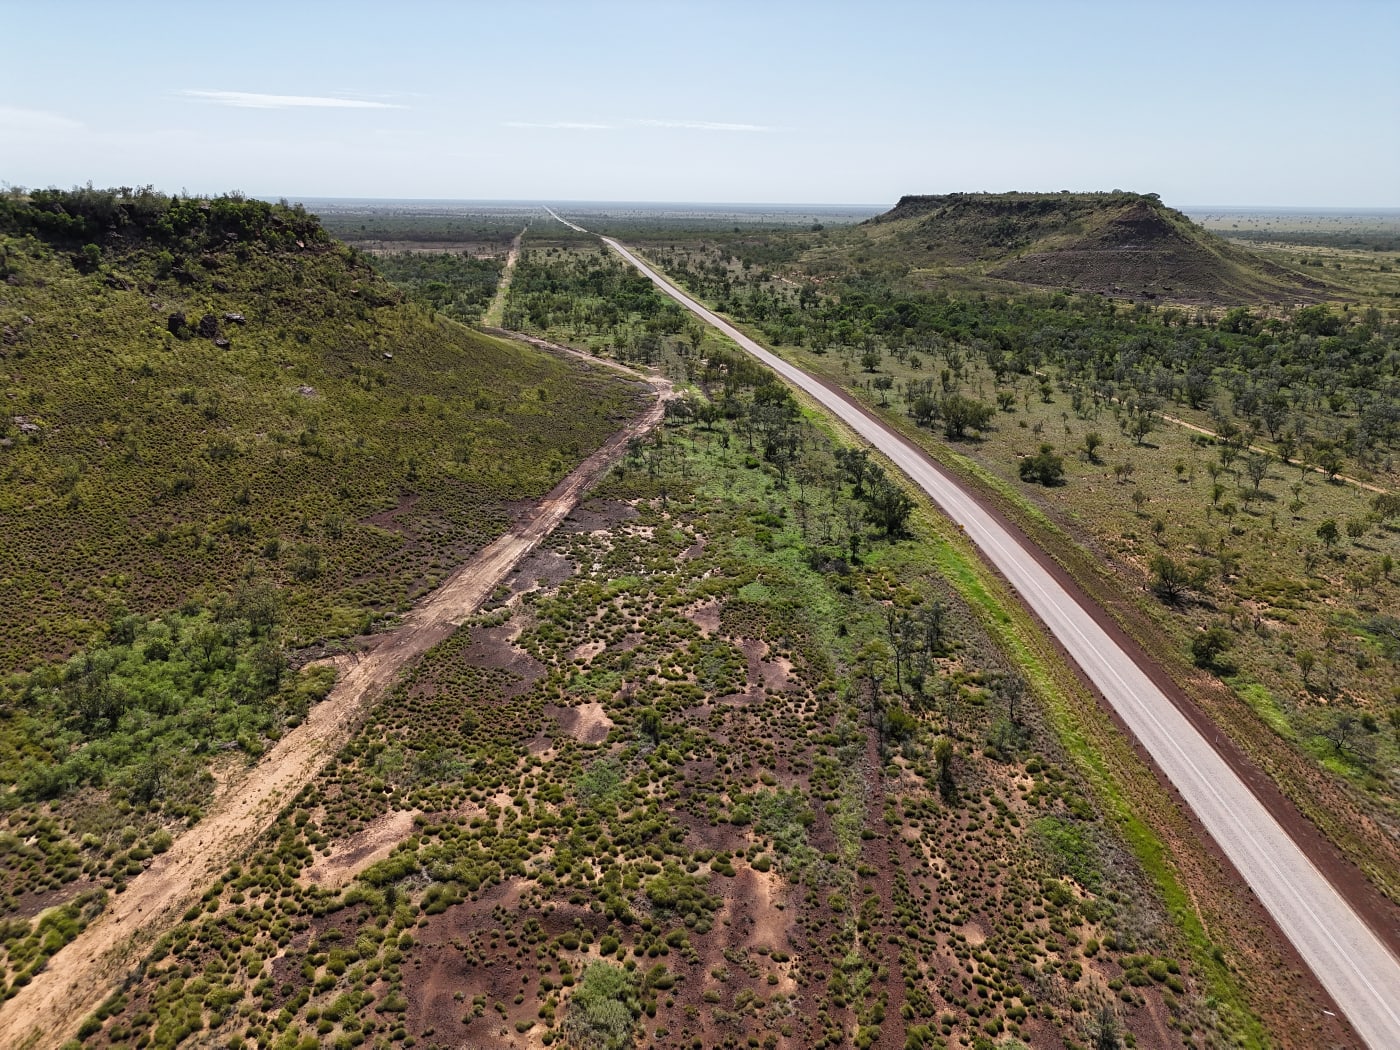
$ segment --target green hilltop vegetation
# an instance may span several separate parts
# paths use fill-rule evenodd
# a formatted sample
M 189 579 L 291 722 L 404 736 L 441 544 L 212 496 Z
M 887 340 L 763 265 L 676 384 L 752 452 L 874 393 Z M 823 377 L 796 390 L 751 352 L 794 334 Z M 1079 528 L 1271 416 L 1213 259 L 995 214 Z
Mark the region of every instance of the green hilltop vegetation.
M 1163 205 L 1156 194 L 1114 193 L 963 193 L 903 197 L 893 209 L 831 239 L 831 247 L 812 251 L 807 258 L 817 269 L 837 263 L 906 268 L 917 281 L 948 277 L 977 278 L 1006 288 L 1004 282 L 1132 298 L 1206 304 L 1318 302 L 1326 288 L 1320 281 L 1261 259 L 1204 230 L 1180 212 Z
M 396 611 L 504 528 L 512 502 L 541 495 L 605 438 L 637 403 L 632 385 L 524 347 L 484 337 L 408 301 L 301 208 L 232 196 L 210 199 L 89 190 L 32 192 L 0 201 L 0 380 L 3 384 L 0 574 L 10 599 L 0 611 L 0 666 L 16 671 L 38 658 L 68 654 L 118 611 L 161 612 L 253 576 L 276 584 L 296 642 L 358 632 L 375 616 Z

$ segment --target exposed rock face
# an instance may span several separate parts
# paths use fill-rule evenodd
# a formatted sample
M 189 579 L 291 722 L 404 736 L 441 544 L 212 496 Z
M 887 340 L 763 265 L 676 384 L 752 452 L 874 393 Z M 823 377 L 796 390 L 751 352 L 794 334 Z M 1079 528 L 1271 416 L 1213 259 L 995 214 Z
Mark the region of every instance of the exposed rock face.
M 213 313 L 207 313 L 201 317 L 198 326 L 198 335 L 203 338 L 214 339 L 218 337 L 219 333 L 219 322 Z

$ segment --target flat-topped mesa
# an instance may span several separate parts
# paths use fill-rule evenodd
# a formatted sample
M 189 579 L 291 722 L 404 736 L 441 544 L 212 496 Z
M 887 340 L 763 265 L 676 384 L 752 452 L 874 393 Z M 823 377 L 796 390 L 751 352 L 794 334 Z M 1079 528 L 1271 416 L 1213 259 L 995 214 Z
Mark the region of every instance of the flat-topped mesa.
M 1043 215 L 1055 213 L 1075 214 L 1088 209 L 1135 201 L 1162 207 L 1159 194 L 1140 194 L 1118 190 L 1097 192 L 1065 192 L 1036 192 L 1012 191 L 1000 193 L 982 192 L 961 192 L 931 195 L 904 194 L 891 210 L 868 220 L 869 225 L 941 212 L 958 211 L 995 215 Z
M 862 224 L 872 249 L 893 251 L 914 271 L 972 271 L 985 278 L 1115 296 L 1208 304 L 1277 301 L 1314 301 L 1319 282 L 1257 258 L 1209 233 L 1180 212 L 1163 204 L 1157 193 L 1113 192 L 1054 192 L 960 193 L 902 196 L 893 209 Z

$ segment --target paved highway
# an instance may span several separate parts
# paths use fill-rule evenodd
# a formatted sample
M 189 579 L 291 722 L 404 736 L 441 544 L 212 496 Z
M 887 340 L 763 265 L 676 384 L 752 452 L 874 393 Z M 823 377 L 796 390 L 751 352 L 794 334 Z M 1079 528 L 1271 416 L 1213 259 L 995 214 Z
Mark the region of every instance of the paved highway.
M 1241 780 L 1142 669 L 1016 538 L 913 444 L 811 376 L 767 350 L 667 282 L 618 241 L 603 236 L 602 240 L 667 294 L 819 402 L 890 459 L 964 529 L 989 562 L 1004 575 L 1113 706 L 1179 792 L 1370 1048 L 1381 1050 L 1400 1048 L 1400 962 L 1351 908 Z

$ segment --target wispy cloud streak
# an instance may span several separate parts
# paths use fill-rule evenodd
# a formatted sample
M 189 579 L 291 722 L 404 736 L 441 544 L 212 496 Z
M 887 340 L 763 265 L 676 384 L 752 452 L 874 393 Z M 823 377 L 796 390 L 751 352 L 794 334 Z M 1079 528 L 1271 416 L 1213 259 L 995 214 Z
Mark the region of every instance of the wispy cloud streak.
M 665 119 L 644 119 L 634 122 L 640 126 L 659 128 L 697 130 L 723 132 L 764 132 L 774 130 L 770 127 L 756 124 L 724 122 Z
M 84 126 L 81 122 L 50 112 L 0 104 L 0 129 L 17 131 L 45 132 L 78 130 Z
M 316 96 L 285 95 L 238 91 L 208 90 L 189 89 L 181 92 L 184 96 L 215 104 L 238 108 L 271 109 L 316 108 L 369 109 L 403 109 L 401 105 L 355 98 Z
M 612 125 L 600 123 L 565 121 L 534 122 L 528 121 L 504 121 L 503 126 L 514 128 L 564 130 L 590 131 L 597 130 L 612 130 Z

